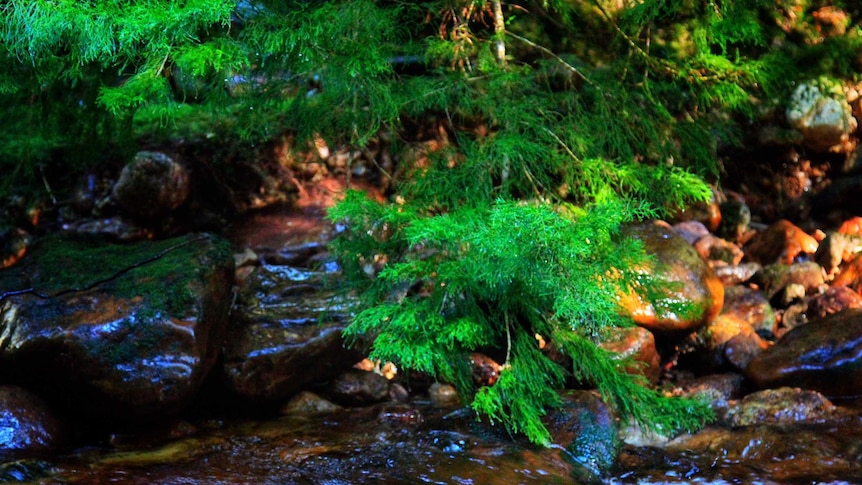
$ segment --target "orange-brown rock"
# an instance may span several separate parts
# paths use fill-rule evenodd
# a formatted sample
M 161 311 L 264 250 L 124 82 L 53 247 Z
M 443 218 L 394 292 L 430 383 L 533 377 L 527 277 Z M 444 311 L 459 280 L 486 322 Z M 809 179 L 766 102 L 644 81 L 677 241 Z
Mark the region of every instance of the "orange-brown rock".
M 469 354 L 469 361 L 472 371 L 473 380 L 477 386 L 491 386 L 495 384 L 500 375 L 501 365 L 486 355 L 476 352 Z
M 730 365 L 741 370 L 758 352 L 767 346 L 757 334 L 750 323 L 734 315 L 728 314 L 721 314 L 698 332 L 696 339 L 698 347 L 696 360 L 704 371 L 720 369 Z M 752 355 L 742 355 L 743 351 Z M 727 345 L 731 342 L 735 342 L 729 347 Z M 728 355 L 732 356 L 729 360 Z
M 842 268 L 831 284 L 834 287 L 846 286 L 858 291 L 859 287 L 862 286 L 860 279 L 862 276 L 862 253 L 860 253 Z
M 649 285 L 637 286 L 634 291 L 620 296 L 619 300 L 623 314 L 629 316 L 639 325 L 653 331 L 684 331 L 696 329 L 713 319 L 720 311 L 724 298 L 724 287 L 708 265 L 688 242 L 677 234 L 666 224 L 657 222 L 634 225 L 625 229 L 625 234 L 641 241 L 647 253 L 652 254 L 658 264 L 652 268 L 632 269 L 652 279 Z
M 780 220 L 769 226 L 765 231 L 756 235 L 746 253 L 747 258 L 765 265 L 780 261 L 790 265 L 799 254 L 814 254 L 818 248 L 817 240 L 789 221 L 785 220 Z
M 656 348 L 655 339 L 650 331 L 642 327 L 632 327 L 615 329 L 613 335 L 600 343 L 600 347 L 615 353 L 624 358 L 629 358 L 636 364 L 627 368 L 626 372 L 643 375 L 652 383 L 657 382 L 661 372 L 661 358 Z
M 862 236 L 862 217 L 855 216 L 847 220 L 842 223 L 838 230 L 839 233 L 846 235 L 858 236 Z

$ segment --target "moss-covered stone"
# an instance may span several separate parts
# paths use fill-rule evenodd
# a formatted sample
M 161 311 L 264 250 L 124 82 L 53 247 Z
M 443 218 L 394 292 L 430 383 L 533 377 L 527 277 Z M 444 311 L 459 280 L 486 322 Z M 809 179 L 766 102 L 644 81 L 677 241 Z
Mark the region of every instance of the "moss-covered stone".
M 53 399 L 89 414 L 127 418 L 129 414 L 152 416 L 176 411 L 189 402 L 214 364 L 220 350 L 227 324 L 233 275 L 233 261 L 229 244 L 216 236 L 190 235 L 170 240 L 145 242 L 128 245 L 106 244 L 102 241 L 53 237 L 41 241 L 23 264 L 0 274 L 0 281 L 19 291 L 6 292 L 0 301 L 0 371 L 8 380 L 39 389 Z

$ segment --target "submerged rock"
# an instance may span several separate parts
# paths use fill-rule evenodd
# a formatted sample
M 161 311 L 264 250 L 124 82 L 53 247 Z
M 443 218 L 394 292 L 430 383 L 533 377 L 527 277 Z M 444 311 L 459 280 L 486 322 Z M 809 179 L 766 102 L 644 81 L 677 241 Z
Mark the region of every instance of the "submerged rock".
M 227 323 L 234 266 L 227 242 L 208 235 L 191 235 L 171 240 L 117 245 L 56 237 L 41 241 L 21 267 L 0 273 L 0 287 L 22 290 L 0 300 L 0 371 L 9 381 L 26 384 L 51 400 L 101 419 L 137 416 L 156 416 L 178 411 L 191 401 L 215 362 Z
M 566 449 L 577 462 L 598 473 L 608 469 L 615 461 L 620 445 L 617 421 L 610 409 L 596 394 L 588 391 L 568 391 L 562 395 L 562 405 L 550 413 L 546 420 L 546 424 L 554 442 Z
M 795 328 L 786 333 L 776 344 L 762 352 L 750 362 L 744 374 L 760 389 L 790 386 L 818 391 L 830 397 L 850 397 L 862 394 L 862 310 L 848 310 Z
M 620 302 L 624 313 L 630 316 L 639 325 L 653 331 L 682 331 L 695 329 L 707 323 L 718 314 L 723 304 L 724 287 L 707 264 L 690 244 L 664 223 L 647 223 L 628 227 L 625 235 L 641 240 L 647 253 L 654 255 L 659 264 L 656 268 L 650 268 L 651 276 L 663 284 L 659 289 L 652 285 L 638 287 L 635 292 L 621 297 Z

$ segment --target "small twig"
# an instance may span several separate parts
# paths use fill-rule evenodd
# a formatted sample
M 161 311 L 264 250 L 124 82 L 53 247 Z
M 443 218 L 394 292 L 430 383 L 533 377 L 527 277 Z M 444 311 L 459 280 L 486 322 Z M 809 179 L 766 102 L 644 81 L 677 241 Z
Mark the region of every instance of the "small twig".
M 520 36 L 509 31 L 505 31 L 505 34 L 529 45 L 547 54 L 552 57 L 570 71 L 592 86 L 600 90 L 602 89 L 588 78 L 579 70 L 564 60 L 559 56 L 549 49 L 534 42 L 526 38 Z

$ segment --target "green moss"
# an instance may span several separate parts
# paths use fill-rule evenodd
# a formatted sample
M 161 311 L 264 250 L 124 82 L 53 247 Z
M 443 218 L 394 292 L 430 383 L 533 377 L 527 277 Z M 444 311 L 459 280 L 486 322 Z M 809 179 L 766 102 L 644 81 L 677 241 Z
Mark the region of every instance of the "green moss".
M 162 311 L 167 311 L 180 316 L 177 312 L 187 312 L 194 303 L 195 294 L 193 286 L 201 284 L 201 268 L 230 258 L 230 250 L 227 241 L 212 240 L 213 244 L 207 240 L 197 241 L 195 235 L 159 241 L 147 241 L 130 244 L 109 244 L 60 236 L 51 236 L 39 242 L 34 252 L 38 265 L 38 271 L 32 279 L 32 287 L 41 294 L 53 295 L 96 287 L 109 292 L 120 298 L 144 297 L 147 310 L 154 315 Z
M 113 330 L 113 334 L 123 337 L 116 339 L 103 338 L 99 339 L 91 339 L 86 341 L 86 349 L 89 354 L 96 357 L 105 364 L 112 367 L 118 364 L 134 361 L 139 361 L 142 356 L 153 354 L 155 350 L 166 344 L 167 333 L 164 326 L 157 324 L 161 313 L 144 311 L 137 313 L 135 318 L 126 318 L 120 321 L 117 328 Z

